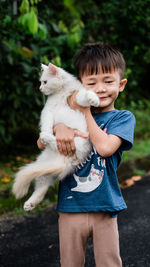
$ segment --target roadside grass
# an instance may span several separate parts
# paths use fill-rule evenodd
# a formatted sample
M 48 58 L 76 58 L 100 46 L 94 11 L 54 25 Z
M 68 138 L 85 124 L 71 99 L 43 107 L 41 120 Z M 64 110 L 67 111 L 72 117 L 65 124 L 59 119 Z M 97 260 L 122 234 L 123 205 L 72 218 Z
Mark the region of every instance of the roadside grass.
M 120 109 L 125 109 L 131 111 L 134 115 L 136 119 L 135 134 L 134 143 L 133 148 L 129 151 L 125 151 L 123 154 L 123 161 L 134 160 L 132 159 L 143 157 L 150 155 L 150 100 L 144 99 L 143 99 L 136 101 L 131 101 L 129 106 L 125 104 L 124 103 L 123 99 L 124 95 L 121 95 L 121 99 L 120 96 L 117 100 L 117 104 L 116 108 Z
M 143 140 L 135 140 L 135 142 L 132 149 L 129 151 L 125 151 L 123 154 L 123 161 L 135 160 L 133 159 L 144 157 L 150 155 L 150 137 L 149 139 Z
M 17 201 L 15 197 L 12 193 L 12 187 L 14 180 L 14 175 L 18 168 L 18 167 L 22 166 L 26 163 L 30 162 L 34 158 L 32 155 L 32 159 L 25 157 L 17 157 L 10 162 L 8 163 L 0 163 L 0 215 L 11 214 L 11 215 L 16 214 L 24 215 L 26 212 L 23 208 L 24 203 L 31 195 L 34 189 L 34 188 L 33 184 L 31 184 L 29 192 L 25 198 L 18 200 Z M 33 214 L 38 211 L 42 210 L 47 206 L 57 201 L 58 183 L 57 183 L 54 188 L 49 188 L 48 192 L 46 195 L 45 199 L 32 211 L 29 212 Z

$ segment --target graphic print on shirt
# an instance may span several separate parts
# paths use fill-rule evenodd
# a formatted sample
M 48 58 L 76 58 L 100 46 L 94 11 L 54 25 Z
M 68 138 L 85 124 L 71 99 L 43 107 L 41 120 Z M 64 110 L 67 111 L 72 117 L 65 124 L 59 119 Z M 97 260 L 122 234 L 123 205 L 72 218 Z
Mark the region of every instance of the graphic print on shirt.
M 75 191 L 85 193 L 90 192 L 96 189 L 101 183 L 103 179 L 104 174 L 104 170 L 102 169 L 100 170 L 95 168 L 94 163 L 93 165 L 92 163 L 91 168 L 89 175 L 85 177 L 80 177 L 74 174 L 73 175 L 77 183 L 77 186 L 71 189 L 71 191 Z

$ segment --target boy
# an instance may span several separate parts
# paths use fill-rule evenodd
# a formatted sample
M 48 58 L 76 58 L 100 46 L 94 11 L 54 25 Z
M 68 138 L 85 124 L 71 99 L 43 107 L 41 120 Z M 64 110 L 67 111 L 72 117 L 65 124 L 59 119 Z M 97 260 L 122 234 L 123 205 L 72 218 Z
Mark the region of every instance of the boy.
M 135 119 L 132 113 L 124 110 L 120 111 L 115 109 L 114 104 L 119 94 L 125 87 L 127 80 L 122 78 L 125 70 L 125 62 L 121 53 L 116 49 L 101 43 L 94 43 L 92 44 L 87 44 L 77 52 L 74 58 L 74 63 L 81 81 L 88 90 L 93 90 L 100 97 L 100 103 L 99 107 L 85 108 L 78 106 L 76 102 L 76 96 L 77 90 L 68 100 L 68 104 L 74 109 L 79 109 L 85 116 L 89 133 L 89 137 L 93 147 L 90 155 L 78 169 L 75 174 L 70 175 L 60 182 L 60 185 L 57 209 L 59 213 L 59 229 L 60 245 L 61 267 L 83 267 L 85 259 L 85 251 L 88 238 L 92 237 L 93 241 L 95 261 L 97 267 L 118 267 L 122 266 L 119 249 L 119 240 L 117 222 L 117 216 L 120 211 L 126 209 L 126 205 L 124 201 L 120 190 L 116 173 L 117 168 L 121 160 L 122 151 L 131 149 L 133 142 L 133 136 L 135 123 Z M 67 156 L 72 156 L 75 150 L 74 137 L 80 136 L 85 138 L 84 134 L 59 123 L 54 128 L 59 151 Z M 43 147 L 39 139 L 38 144 L 41 148 Z

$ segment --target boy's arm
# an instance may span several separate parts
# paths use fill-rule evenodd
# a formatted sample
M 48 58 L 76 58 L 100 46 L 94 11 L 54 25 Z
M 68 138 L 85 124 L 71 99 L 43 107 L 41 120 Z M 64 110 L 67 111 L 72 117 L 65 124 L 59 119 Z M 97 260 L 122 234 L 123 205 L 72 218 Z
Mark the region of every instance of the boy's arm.
M 89 133 L 90 139 L 97 152 L 103 157 L 108 157 L 114 154 L 121 145 L 122 143 L 122 139 L 116 135 L 110 134 L 105 133 L 105 131 L 101 130 L 94 120 L 92 115 L 90 109 L 84 111 L 85 116 Z
M 68 102 L 70 106 L 74 109 L 79 109 L 85 116 L 89 133 L 90 140 L 93 145 L 96 149 L 97 152 L 103 157 L 108 157 L 115 153 L 122 143 L 122 139 L 121 138 L 117 136 L 112 134 L 108 134 L 104 131 L 100 129 L 98 125 L 96 123 L 91 113 L 90 108 L 86 108 L 79 106 L 76 102 L 76 97 L 77 91 L 75 91 L 72 96 L 68 98 Z

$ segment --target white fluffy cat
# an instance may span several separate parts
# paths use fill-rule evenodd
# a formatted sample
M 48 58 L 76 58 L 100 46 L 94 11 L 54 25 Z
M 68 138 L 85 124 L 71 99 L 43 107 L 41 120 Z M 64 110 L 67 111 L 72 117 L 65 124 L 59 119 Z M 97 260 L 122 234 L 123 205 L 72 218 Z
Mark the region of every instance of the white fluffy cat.
M 75 145 L 76 149 L 75 154 L 71 157 L 65 157 L 58 152 L 56 140 L 55 136 L 53 134 L 53 126 L 59 123 L 62 123 L 70 127 L 81 131 L 88 135 L 88 131 L 85 118 L 83 114 L 80 111 L 71 109 L 67 102 L 67 97 L 71 95 L 75 89 L 79 91 L 76 97 L 77 103 L 83 107 L 87 107 L 91 105 L 96 107 L 99 106 L 99 97 L 93 92 L 85 89 L 79 80 L 61 68 L 55 66 L 50 63 L 48 66 L 42 64 L 42 74 L 40 79 L 41 83 L 40 89 L 42 93 L 49 96 L 41 114 L 40 125 L 40 140 L 47 146 L 38 157 L 36 161 L 29 164 L 19 170 L 16 174 L 15 181 L 13 187 L 13 192 L 17 198 L 21 198 L 27 194 L 31 181 L 36 177 L 35 190 L 30 198 L 25 202 L 24 207 L 25 210 L 32 210 L 38 203 L 42 201 L 47 191 L 49 186 L 53 186 L 57 177 L 60 181 L 68 174 L 74 171 L 77 166 L 85 160 L 91 150 L 91 144 L 88 138 L 75 137 Z

